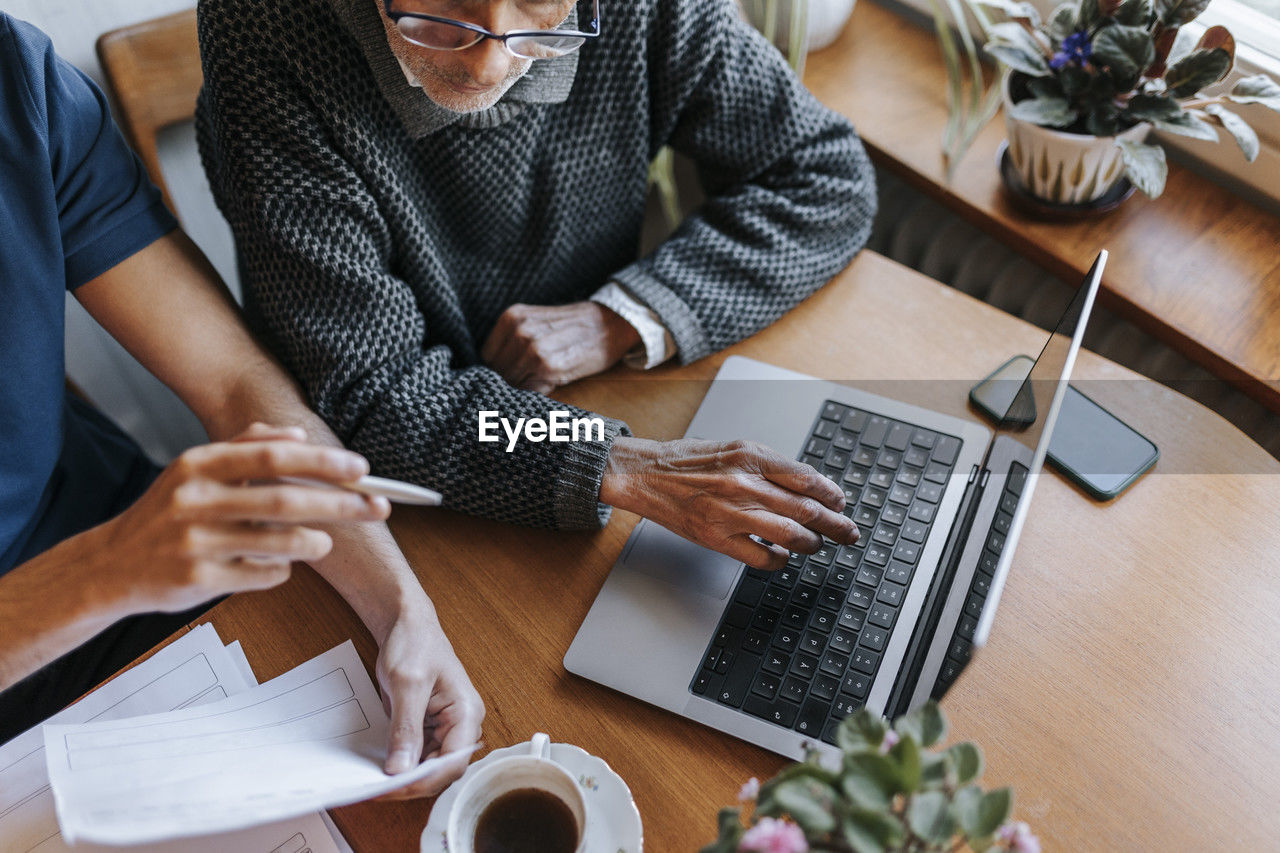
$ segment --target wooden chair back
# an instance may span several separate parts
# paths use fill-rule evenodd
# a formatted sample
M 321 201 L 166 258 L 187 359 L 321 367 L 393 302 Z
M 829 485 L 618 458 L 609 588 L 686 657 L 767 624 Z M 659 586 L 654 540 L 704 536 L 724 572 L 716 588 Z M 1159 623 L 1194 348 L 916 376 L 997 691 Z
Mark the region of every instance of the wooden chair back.
M 96 50 L 105 74 L 107 85 L 118 106 L 120 122 L 128 140 L 142 160 L 153 182 L 159 187 L 170 210 L 177 213 L 163 176 L 158 156 L 157 137 L 161 130 L 193 119 L 197 96 L 203 80 L 199 51 L 195 10 L 192 9 L 105 33 L 97 41 Z

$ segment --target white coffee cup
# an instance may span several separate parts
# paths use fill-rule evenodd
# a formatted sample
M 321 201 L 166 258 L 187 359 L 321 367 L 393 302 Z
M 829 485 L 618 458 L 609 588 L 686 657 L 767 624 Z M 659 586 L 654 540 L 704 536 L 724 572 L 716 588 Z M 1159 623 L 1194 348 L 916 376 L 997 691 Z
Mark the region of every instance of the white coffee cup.
M 579 841 L 574 853 L 585 852 L 585 800 L 577 782 L 562 766 L 550 759 L 550 742 L 548 734 L 538 733 L 530 740 L 528 754 L 511 756 L 491 762 L 480 768 L 466 780 L 451 808 L 447 830 L 448 849 L 453 853 L 473 853 L 476 828 L 482 814 L 494 800 L 514 790 L 535 788 L 553 795 L 568 807 L 575 821 Z

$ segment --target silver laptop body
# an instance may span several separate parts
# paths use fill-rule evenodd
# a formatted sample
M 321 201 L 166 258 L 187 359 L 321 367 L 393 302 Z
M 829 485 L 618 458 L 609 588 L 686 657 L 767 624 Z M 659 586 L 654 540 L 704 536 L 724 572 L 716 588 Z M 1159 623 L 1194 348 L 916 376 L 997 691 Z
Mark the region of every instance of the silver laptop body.
M 947 656 L 981 562 L 993 577 L 972 642 L 976 648 L 985 642 L 1074 360 L 1100 280 L 1106 252 L 1102 252 L 1017 398 L 1044 413 L 1020 433 L 995 433 L 985 426 L 741 357 L 727 358 L 686 432 L 686 437 L 716 440 L 751 439 L 800 459 L 816 418 L 830 402 L 959 440 L 959 448 L 883 649 L 864 704 L 891 717 L 937 694 L 944 672 L 948 686 L 963 667 Z M 742 563 L 692 543 L 650 521 L 642 520 L 635 528 L 567 652 L 563 663 L 571 672 L 781 754 L 798 758 L 811 748 L 834 754 L 834 748 L 802 720 L 788 727 L 693 691 L 712 641 L 747 569 Z M 1025 481 L 999 556 L 984 552 L 1011 472 L 1025 472 Z M 863 541 L 873 533 L 863 528 Z

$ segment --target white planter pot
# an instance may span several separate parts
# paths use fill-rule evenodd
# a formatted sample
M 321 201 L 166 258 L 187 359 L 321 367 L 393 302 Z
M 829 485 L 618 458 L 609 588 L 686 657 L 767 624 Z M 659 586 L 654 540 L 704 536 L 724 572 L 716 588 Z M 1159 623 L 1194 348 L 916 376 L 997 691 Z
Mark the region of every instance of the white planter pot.
M 1011 160 L 1015 170 L 1028 190 L 1040 199 L 1058 204 L 1082 204 L 1097 200 L 1110 191 L 1124 176 L 1124 163 L 1116 140 L 1144 141 L 1150 130 L 1150 124 L 1138 124 L 1116 136 L 1101 137 L 1058 131 L 1013 118 L 1010 113 L 1011 99 L 1007 75 L 1004 84 L 1004 109 Z
M 819 50 L 833 43 L 843 30 L 854 8 L 855 0 L 799 0 L 808 3 L 806 34 L 808 51 Z M 793 0 L 777 0 L 775 8 L 773 41 L 785 54 L 788 47 Z M 739 4 L 746 19 L 762 32 L 766 32 L 768 28 L 764 13 L 767 3 L 763 0 L 739 0 Z

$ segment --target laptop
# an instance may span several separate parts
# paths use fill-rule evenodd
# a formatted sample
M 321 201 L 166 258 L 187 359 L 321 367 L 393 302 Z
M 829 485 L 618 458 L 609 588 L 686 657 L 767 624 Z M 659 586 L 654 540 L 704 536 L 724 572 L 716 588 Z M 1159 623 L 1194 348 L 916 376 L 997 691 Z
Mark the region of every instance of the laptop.
M 1104 269 L 1106 251 L 1099 255 L 1025 380 L 1009 385 L 1007 413 L 995 432 L 980 424 L 740 357 L 727 358 L 685 434 L 705 439 L 751 438 L 813 465 L 846 490 L 846 509 L 863 534 L 854 547 L 825 542 L 815 555 L 793 554 L 784 569 L 765 573 L 690 542 L 646 519 L 638 523 L 563 659 L 568 671 L 786 756 L 801 758 L 810 748 L 835 755 L 835 729 L 843 718 L 862 705 L 891 718 L 945 694 L 987 638 Z

